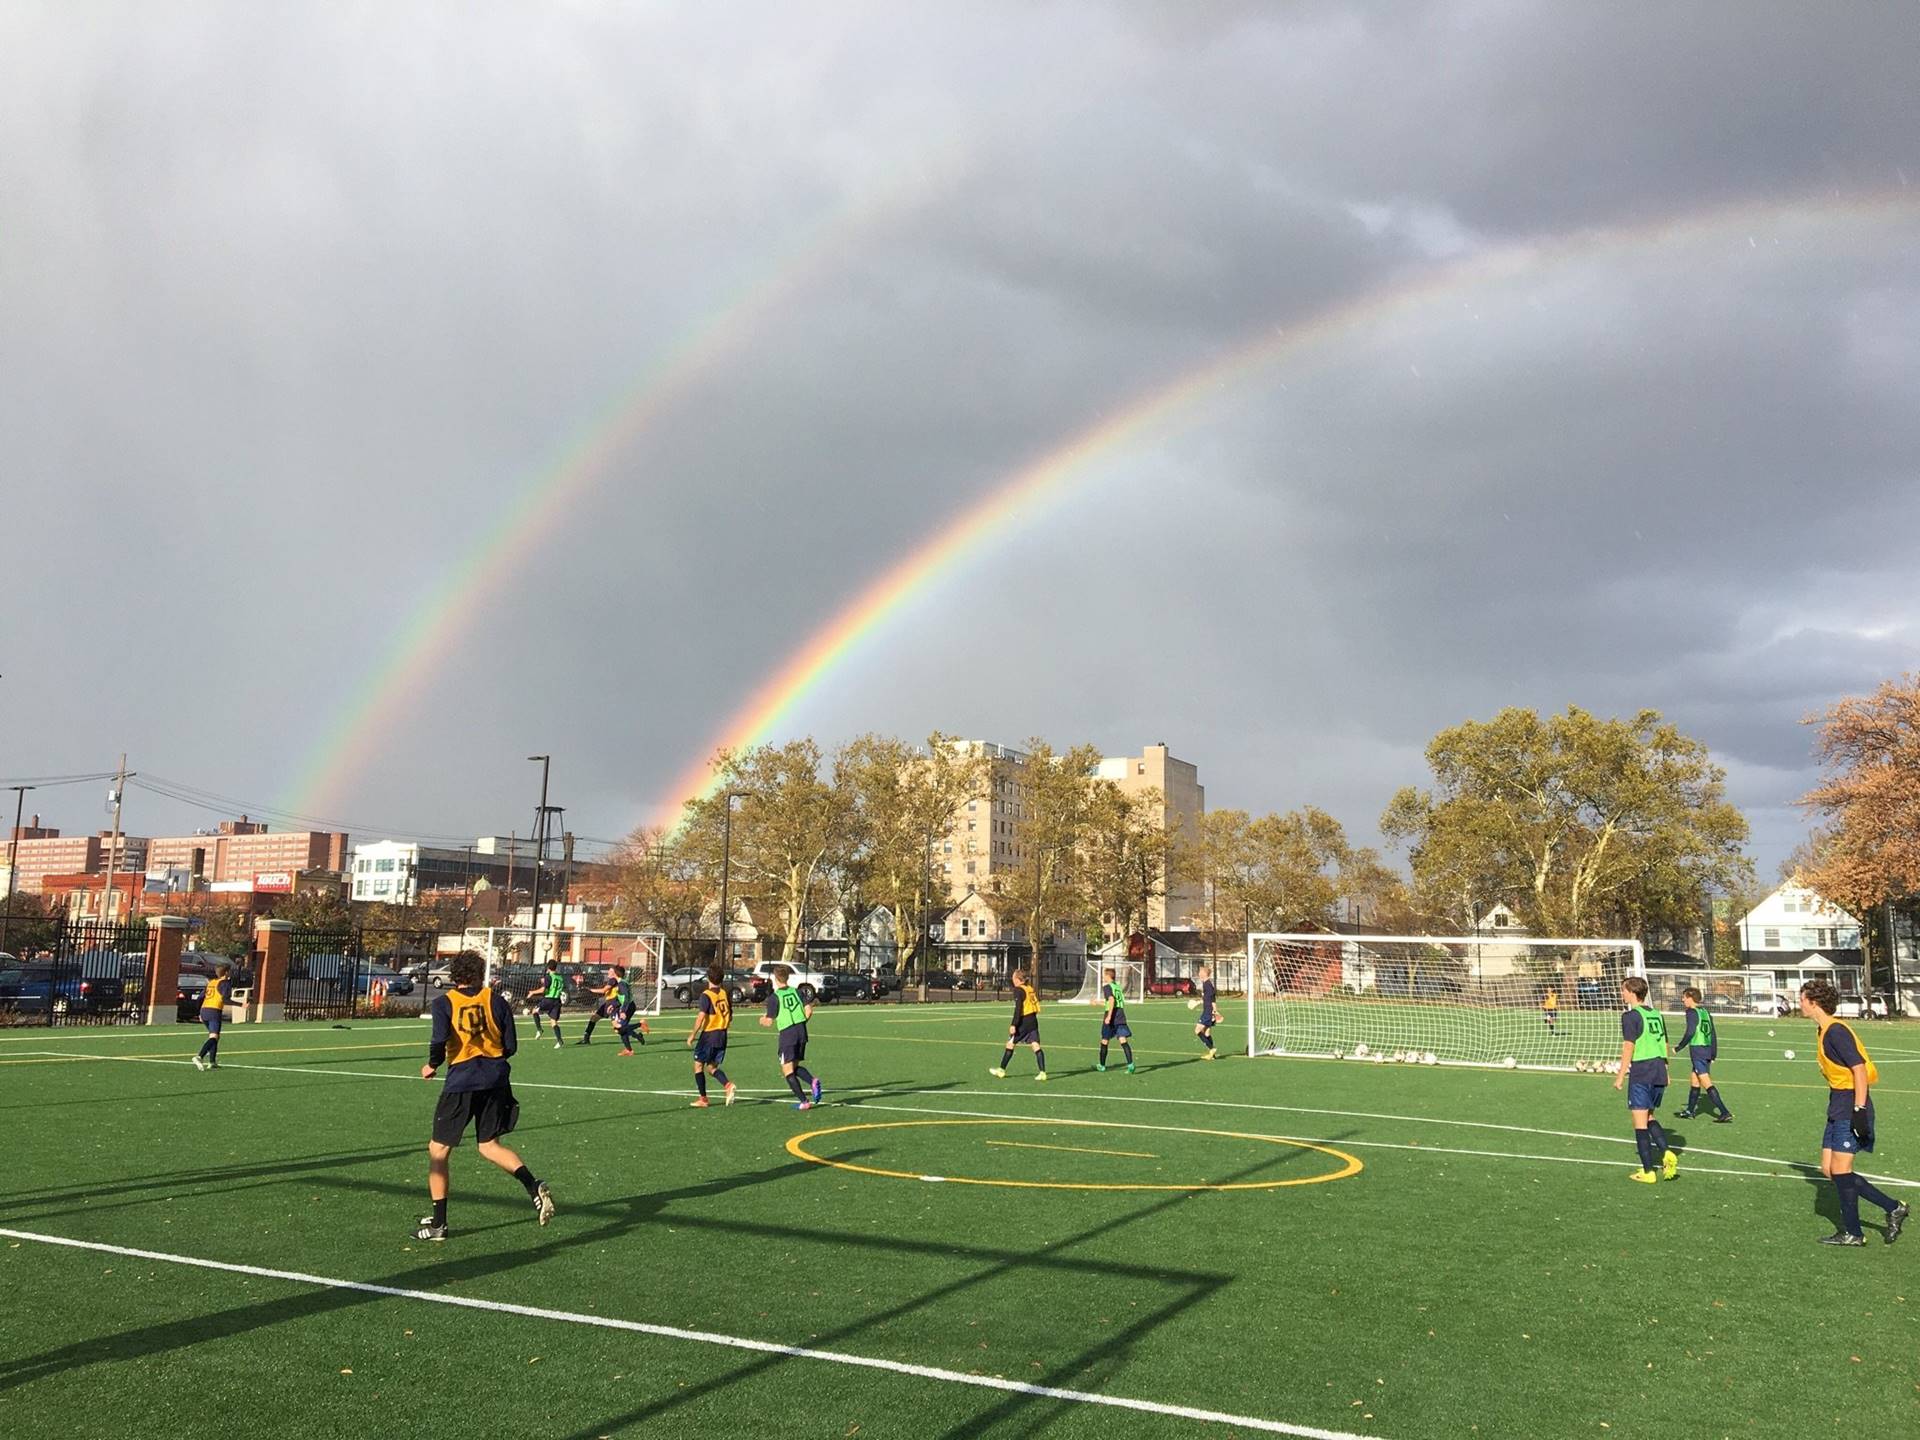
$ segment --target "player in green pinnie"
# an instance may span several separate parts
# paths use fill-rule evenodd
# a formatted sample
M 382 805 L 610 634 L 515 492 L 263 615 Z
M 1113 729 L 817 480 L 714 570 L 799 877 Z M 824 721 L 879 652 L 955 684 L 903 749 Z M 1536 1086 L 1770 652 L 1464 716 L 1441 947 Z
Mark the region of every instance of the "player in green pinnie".
M 1116 1038 L 1120 1040 L 1127 1073 L 1135 1073 L 1136 1067 L 1130 1042 L 1131 1034 L 1124 1006 L 1124 996 L 1122 988 L 1117 982 L 1115 969 L 1109 968 L 1104 971 L 1104 981 L 1101 992 L 1103 1007 L 1099 1049 L 1096 1071 L 1107 1071 L 1107 1060 L 1111 1042 Z

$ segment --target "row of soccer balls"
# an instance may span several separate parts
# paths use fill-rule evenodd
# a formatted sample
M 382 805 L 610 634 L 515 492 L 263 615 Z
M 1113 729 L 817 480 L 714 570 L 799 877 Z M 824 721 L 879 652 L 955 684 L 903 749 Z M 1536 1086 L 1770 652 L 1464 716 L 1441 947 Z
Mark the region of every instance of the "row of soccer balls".
M 1434 1052 L 1407 1051 L 1397 1050 L 1391 1052 L 1371 1048 L 1363 1042 L 1355 1045 L 1353 1052 L 1335 1052 L 1336 1059 L 1351 1059 L 1376 1063 L 1437 1065 L 1440 1061 Z M 1617 1075 L 1621 1069 L 1619 1060 L 1598 1060 L 1576 1059 L 1573 1068 L 1580 1073 Z M 1503 1068 L 1516 1068 L 1518 1061 L 1513 1057 L 1505 1057 L 1500 1063 Z

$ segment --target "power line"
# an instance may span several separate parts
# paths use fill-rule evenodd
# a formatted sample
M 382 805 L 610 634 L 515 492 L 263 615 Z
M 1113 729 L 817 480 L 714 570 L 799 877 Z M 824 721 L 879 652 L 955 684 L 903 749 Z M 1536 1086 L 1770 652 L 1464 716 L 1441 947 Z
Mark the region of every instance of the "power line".
M 9 789 L 22 785 L 38 788 L 52 788 L 65 785 L 82 784 L 114 779 L 117 772 L 110 771 L 91 774 L 80 774 L 9 778 L 0 780 L 0 787 Z

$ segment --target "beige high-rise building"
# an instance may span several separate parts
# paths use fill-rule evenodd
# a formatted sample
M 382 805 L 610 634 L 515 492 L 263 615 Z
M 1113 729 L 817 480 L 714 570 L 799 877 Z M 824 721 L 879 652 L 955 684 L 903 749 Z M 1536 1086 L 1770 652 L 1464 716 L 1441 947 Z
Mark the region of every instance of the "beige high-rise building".
M 1023 852 L 1017 842 L 1016 825 L 1022 814 L 1017 771 L 1028 761 L 1025 753 L 987 741 L 956 741 L 955 748 L 963 753 L 985 756 L 989 762 L 985 778 L 975 795 L 957 810 L 951 831 L 936 842 L 932 863 L 937 882 L 944 881 L 949 900 L 958 902 L 970 891 L 993 892 L 995 877 L 1006 874 L 1021 862 Z
M 1135 797 L 1149 790 L 1157 791 L 1160 798 L 1155 812 L 1159 825 L 1191 841 L 1205 811 L 1205 793 L 1194 764 L 1172 757 L 1165 742 L 1146 747 L 1139 756 L 1103 758 L 1098 771 L 1099 777 L 1114 782 L 1121 791 Z M 1149 924 L 1156 929 L 1194 925 L 1203 905 L 1202 888 L 1197 878 L 1183 876 L 1177 868 L 1164 878 L 1163 895 L 1148 902 Z

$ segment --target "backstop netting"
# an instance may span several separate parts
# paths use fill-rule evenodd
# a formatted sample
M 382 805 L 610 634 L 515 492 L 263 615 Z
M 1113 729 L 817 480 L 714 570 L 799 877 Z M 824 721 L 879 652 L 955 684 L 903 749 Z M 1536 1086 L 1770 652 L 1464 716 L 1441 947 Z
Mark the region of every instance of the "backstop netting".
M 1083 1004 L 1104 1004 L 1102 989 L 1105 983 L 1105 970 L 1115 970 L 1115 983 L 1120 985 L 1126 1002 L 1142 1002 L 1146 997 L 1146 967 L 1144 962 L 1119 959 L 1090 959 L 1085 962 L 1085 970 L 1080 991 L 1058 1003 Z
M 1571 1070 L 1601 1069 L 1619 1057 L 1619 986 L 1626 976 L 1647 973 L 1638 941 L 1258 933 L 1249 937 L 1248 1054 L 1346 1059 L 1374 1063 L 1414 1063 Z
M 570 1003 L 580 1004 L 592 998 L 587 992 L 605 987 L 611 968 L 624 965 L 638 1012 L 660 1014 L 662 1001 L 665 937 L 659 932 L 585 931 L 499 927 L 487 929 L 479 948 L 488 959 L 488 983 L 508 990 L 515 1005 L 522 1005 L 544 989 L 546 961 L 555 958 L 566 981 Z

